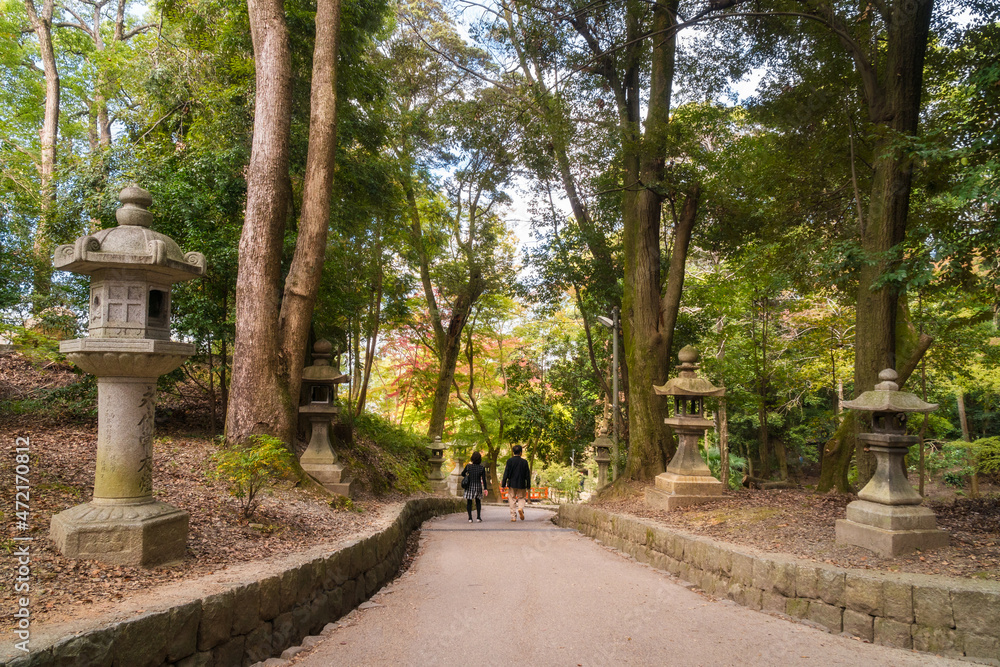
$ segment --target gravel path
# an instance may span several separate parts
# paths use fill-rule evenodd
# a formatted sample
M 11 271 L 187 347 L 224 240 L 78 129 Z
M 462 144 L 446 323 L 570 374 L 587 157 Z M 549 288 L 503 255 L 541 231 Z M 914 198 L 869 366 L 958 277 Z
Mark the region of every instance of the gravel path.
M 315 667 L 334 665 L 617 665 L 621 664 L 694 665 L 958 665 L 958 661 L 867 644 L 737 606 L 729 601 L 714 601 L 684 587 L 675 578 L 635 562 L 572 531 L 553 526 L 550 511 L 528 508 L 525 522 L 510 523 L 506 507 L 484 507 L 484 523 L 469 524 L 464 514 L 443 517 L 424 524 L 419 555 L 406 573 L 345 619 L 309 652 L 295 657 L 294 664 Z

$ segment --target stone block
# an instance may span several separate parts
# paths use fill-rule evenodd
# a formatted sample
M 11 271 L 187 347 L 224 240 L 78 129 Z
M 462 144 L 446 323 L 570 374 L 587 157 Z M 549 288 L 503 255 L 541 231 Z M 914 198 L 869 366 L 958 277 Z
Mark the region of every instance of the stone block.
M 188 513 L 166 503 L 151 500 L 147 503 L 138 505 L 99 505 L 85 503 L 60 512 L 51 518 L 50 536 L 58 549 L 68 558 L 97 560 L 118 565 L 150 567 L 183 560 L 186 552 L 189 517 Z
M 330 591 L 326 594 L 327 604 L 327 616 L 330 622 L 339 618 L 350 610 L 344 607 L 343 600 L 343 594 L 342 589 L 338 588 Z
M 272 624 L 272 655 L 279 652 L 292 645 L 293 641 L 297 639 L 295 628 L 295 620 L 293 616 L 293 612 L 289 611 L 281 614 L 275 618 Z
M 168 638 L 166 646 L 166 661 L 175 662 L 196 652 L 198 633 L 201 617 L 201 599 L 174 607 L 170 610 L 168 626 Z
M 244 651 L 246 658 L 251 664 L 264 661 L 271 657 L 274 653 L 272 646 L 272 623 L 265 622 L 246 635 Z
M 259 615 L 262 620 L 267 621 L 272 620 L 282 612 L 281 593 L 281 589 L 282 575 L 275 575 L 259 581 Z
M 906 624 L 912 623 L 914 619 L 913 604 L 913 585 L 905 578 L 888 578 L 883 581 L 882 587 L 883 611 L 885 617 Z
M 848 609 L 844 609 L 842 620 L 843 627 L 842 631 L 870 642 L 874 639 L 874 618 L 868 614 Z
M 846 571 L 842 569 L 829 567 L 822 567 L 817 569 L 818 598 L 827 604 L 837 606 L 844 606 L 845 602 L 844 593 L 845 587 Z
M 885 618 L 874 618 L 874 635 L 873 642 L 876 644 L 896 647 L 906 649 L 912 649 L 911 624 Z
M 809 599 L 801 598 L 786 598 L 785 613 L 794 618 L 807 618 L 810 601 Z
M 796 597 L 810 599 L 818 599 L 819 582 L 818 567 L 801 563 L 796 564 Z
M 52 659 L 51 647 L 41 650 L 33 651 L 27 654 L 22 654 L 3 663 L 7 667 L 46 667 L 52 664 Z
M 227 642 L 215 648 L 212 653 L 214 664 L 218 666 L 238 666 L 243 664 L 245 640 L 244 636 L 238 636 L 232 638 Z
M 295 601 L 295 606 L 306 604 L 310 601 L 313 595 L 314 591 L 319 585 L 314 578 L 314 571 L 312 563 L 310 562 L 302 565 L 295 569 L 295 579 L 297 587 L 297 591 Z
M 236 586 L 232 591 L 234 599 L 233 607 L 234 611 L 232 631 L 232 635 L 246 635 L 260 624 L 260 587 L 257 581 Z
M 291 645 L 298 644 L 302 637 L 306 636 L 309 632 L 311 624 L 311 607 L 308 605 L 297 606 L 292 612 L 291 611 L 294 625 Z
M 855 611 L 874 616 L 884 616 L 883 611 L 882 578 L 872 575 L 857 571 L 850 571 L 846 574 L 845 585 L 845 607 Z
M 340 586 L 349 578 L 348 573 L 350 566 L 350 554 L 344 550 L 341 550 L 329 556 L 326 561 L 323 584 L 328 590 Z
M 733 581 L 744 586 L 748 586 L 753 584 L 754 578 L 753 574 L 754 562 L 753 557 L 747 554 L 738 552 L 733 552 L 732 557 L 732 570 L 731 577 Z
M 771 558 L 765 557 L 758 557 L 753 560 L 752 569 L 752 585 L 766 592 L 772 591 L 774 587 L 774 573 L 775 563 Z
M 340 588 L 342 595 L 344 613 L 346 613 L 356 605 L 356 585 L 354 579 L 348 579 Z
M 113 656 L 112 647 L 117 638 L 119 626 L 114 625 L 98 631 L 65 638 L 58 641 L 52 646 L 52 664 L 61 667 L 75 667 L 82 665 L 97 667 L 110 667 L 113 662 Z
M 796 582 L 797 570 L 795 561 L 779 559 L 773 559 L 772 574 L 773 590 L 785 597 L 796 597 Z
M 871 551 L 885 558 L 891 558 L 918 550 L 922 551 L 947 546 L 949 542 L 948 534 L 940 530 L 889 530 L 845 519 L 841 519 L 836 521 L 836 543 L 858 546 Z
M 774 591 L 764 591 L 762 594 L 762 609 L 765 611 L 781 613 L 785 613 L 787 600 L 784 596 Z
M 994 636 L 983 636 L 971 634 L 967 634 L 964 638 L 964 653 L 968 658 L 987 659 L 991 660 L 994 664 L 1000 660 L 1000 641 Z
M 170 616 L 169 610 L 144 614 L 120 623 L 118 637 L 114 644 L 114 664 L 138 667 L 154 667 L 160 665 L 166 659 Z
M 951 591 L 952 608 L 954 615 L 954 626 L 958 631 L 970 634 L 988 636 L 996 636 L 1000 629 L 1000 591 L 993 586 L 993 590 L 982 589 L 976 590 L 973 585 L 968 588 L 956 588 Z
M 824 603 L 819 601 L 810 602 L 807 618 L 812 621 L 824 627 L 830 632 L 834 634 L 839 634 L 843 629 L 843 610 L 841 607 Z
M 365 597 L 366 599 L 376 592 L 380 586 L 380 583 L 376 574 L 376 569 L 370 569 L 365 575 Z
M 913 595 L 915 623 L 922 626 L 950 628 L 955 627 L 951 596 L 950 591 L 943 586 L 914 586 Z
M 215 667 L 212 651 L 210 651 L 196 653 L 183 659 L 177 663 L 177 667 Z
M 233 612 L 233 596 L 231 590 L 226 592 L 208 596 L 202 600 L 202 613 L 199 627 L 197 647 L 199 651 L 208 651 L 225 642 L 230 638 L 232 626 Z
M 723 545 L 713 541 L 705 540 L 705 556 L 704 569 L 722 576 L 728 577 L 731 572 L 732 556 L 732 552 Z
M 961 656 L 963 652 L 963 636 L 955 630 L 939 627 L 930 627 L 922 625 L 914 625 L 911 629 L 911 633 L 914 650 L 928 652 L 948 656 Z
M 328 605 L 328 597 L 326 593 L 321 593 L 314 598 L 309 605 L 309 619 L 307 627 L 309 634 L 318 634 L 326 624 L 330 621 Z
M 282 613 L 290 611 L 296 606 L 299 589 L 298 573 L 297 568 L 290 568 L 281 573 L 280 592 L 280 612 Z

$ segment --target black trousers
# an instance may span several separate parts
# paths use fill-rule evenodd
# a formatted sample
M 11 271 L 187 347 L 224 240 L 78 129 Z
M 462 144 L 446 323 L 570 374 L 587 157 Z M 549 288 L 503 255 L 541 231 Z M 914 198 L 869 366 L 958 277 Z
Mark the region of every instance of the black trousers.
M 481 498 L 475 498 L 475 504 L 477 516 L 476 519 L 481 518 Z M 471 521 L 472 518 L 472 507 L 473 499 L 467 499 L 467 510 L 468 516 Z

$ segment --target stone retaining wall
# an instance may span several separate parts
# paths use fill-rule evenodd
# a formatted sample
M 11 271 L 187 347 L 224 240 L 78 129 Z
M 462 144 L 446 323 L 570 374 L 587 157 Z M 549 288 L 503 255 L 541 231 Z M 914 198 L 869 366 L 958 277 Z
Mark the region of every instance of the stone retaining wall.
M 836 634 L 844 632 L 878 644 L 998 663 L 1000 656 L 1000 583 L 933 576 L 846 569 L 785 556 L 755 553 L 727 543 L 675 531 L 651 521 L 610 513 L 581 504 L 562 504 L 556 520 L 560 526 L 574 528 L 641 561 L 693 583 L 712 596 L 729 599 L 752 609 L 779 613 L 813 622 Z
M 11 667 L 67 666 L 150 667 L 168 665 L 179 667 L 239 667 L 267 659 L 300 642 L 305 635 L 318 634 L 325 624 L 342 616 L 367 599 L 397 573 L 402 562 L 408 535 L 430 517 L 465 510 L 462 500 L 430 497 L 408 501 L 397 517 L 386 529 L 333 551 L 323 550 L 285 559 L 260 578 L 226 584 L 224 591 L 163 608 L 120 622 L 100 625 L 85 632 L 61 638 L 5 664 Z

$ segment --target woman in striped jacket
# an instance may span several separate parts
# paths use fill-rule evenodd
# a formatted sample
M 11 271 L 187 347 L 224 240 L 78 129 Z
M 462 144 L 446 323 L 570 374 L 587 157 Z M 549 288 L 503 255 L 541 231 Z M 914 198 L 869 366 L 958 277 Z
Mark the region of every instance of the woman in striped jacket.
M 481 498 L 488 495 L 486 476 L 486 469 L 481 463 L 482 458 L 480 452 L 476 451 L 472 453 L 471 462 L 465 466 L 462 472 L 463 478 L 468 478 L 468 483 L 465 487 L 464 497 L 467 501 L 467 510 L 469 523 L 473 522 L 472 513 L 472 504 L 474 499 L 477 513 L 476 521 L 481 522 Z

